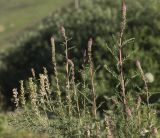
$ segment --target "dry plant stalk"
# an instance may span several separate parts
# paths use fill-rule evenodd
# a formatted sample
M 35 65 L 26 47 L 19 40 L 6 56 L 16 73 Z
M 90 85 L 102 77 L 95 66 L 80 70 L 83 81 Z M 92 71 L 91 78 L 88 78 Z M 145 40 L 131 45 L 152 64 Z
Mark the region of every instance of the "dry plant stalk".
M 62 101 L 61 96 L 61 92 L 59 83 L 58 74 L 57 68 L 56 55 L 55 40 L 53 36 L 51 38 L 52 52 L 52 60 L 54 75 L 54 77 L 56 81 L 56 85 L 57 91 L 58 101 L 61 108 L 61 112 L 63 113 Z
M 119 65 L 118 63 L 120 70 L 120 81 L 121 89 L 121 93 L 123 100 L 123 104 L 126 105 L 127 103 L 126 99 L 125 84 L 123 70 L 123 54 L 122 56 L 123 50 L 123 45 L 122 47 L 123 40 L 123 36 L 126 26 L 126 7 L 125 0 L 122 0 L 122 18 L 121 27 L 119 39 L 118 43 L 119 55 Z
M 82 72 L 82 81 L 83 79 L 82 83 L 83 81 L 83 87 L 82 85 L 83 89 L 83 93 L 86 94 L 86 77 L 87 79 L 85 66 L 87 59 L 87 54 L 86 49 L 83 54 L 83 60 L 82 69 L 83 67 Z M 86 113 L 86 99 L 84 95 L 83 102 L 83 110 L 84 108 L 83 112 L 85 116 Z
M 43 66 L 44 72 L 44 85 L 48 96 L 49 95 L 51 94 L 50 85 L 48 74 L 48 72 L 46 68 L 44 67 Z
M 23 108 L 24 107 L 25 107 L 26 100 L 25 99 L 25 94 L 24 85 L 24 81 L 21 80 L 20 83 L 20 102 Z
M 53 111 L 54 110 L 54 106 L 51 105 L 51 100 L 50 96 L 51 92 L 50 89 L 50 85 L 47 72 L 46 68 L 44 68 L 44 74 L 40 74 L 40 84 L 41 96 L 42 94 L 44 101 L 45 99 L 45 103 L 49 106 L 50 111 Z
M 65 47 L 65 51 L 66 65 L 66 92 L 67 92 L 66 96 L 67 94 L 66 99 L 68 101 L 69 109 L 69 116 L 71 113 L 71 96 L 69 90 L 70 90 L 70 86 L 69 73 L 69 65 L 68 60 L 69 62 L 68 53 L 68 39 L 65 32 L 65 29 L 62 25 L 61 28 L 61 32 L 64 39 L 64 43 L 63 43 Z
M 46 89 L 45 88 L 45 75 L 43 74 L 39 74 L 40 82 L 39 86 L 40 85 L 39 93 L 40 91 L 40 101 L 41 105 L 40 105 L 42 108 L 47 119 L 48 119 L 47 115 L 47 111 L 46 113 L 47 110 L 48 105 L 51 112 L 52 111 L 53 111 L 52 107 L 53 108 L 50 104 L 51 100 L 49 102 L 49 100 Z
M 13 91 L 13 95 L 14 101 L 15 106 L 18 107 L 19 105 L 19 103 L 18 92 L 16 88 L 15 88 L 11 91 Z
M 92 56 L 91 51 L 92 53 L 92 48 L 93 42 L 92 37 L 88 42 L 88 55 L 89 61 L 90 71 L 91 83 L 92 87 L 93 101 L 93 114 L 96 120 L 97 116 L 97 112 L 96 109 L 97 111 L 96 100 L 96 95 L 94 83 L 94 74 L 93 69 Z
M 96 122 L 96 136 L 97 138 L 101 138 L 101 127 L 100 122 Z
M 37 90 L 36 86 L 33 81 L 33 78 L 29 78 L 29 84 L 30 96 L 32 107 L 32 108 L 35 112 L 35 114 L 39 117 L 40 117 L 39 108 L 38 110 L 37 101 Z
M 42 74 L 39 75 L 40 81 L 40 93 L 43 98 L 46 94 L 47 94 L 45 88 L 44 75 Z M 44 102 L 43 100 L 42 104 Z
M 35 71 L 33 67 L 31 70 L 32 76 L 35 81 L 36 78 Z
M 75 75 L 74 66 L 74 62 L 73 64 L 72 60 L 69 59 L 68 62 L 70 64 L 71 68 L 71 74 L 72 78 L 71 83 L 73 87 L 74 92 L 76 99 L 76 103 L 78 114 L 79 119 L 80 117 L 80 111 L 79 100 L 76 88 L 75 79 Z
M 70 86 L 69 77 L 69 67 L 68 58 L 69 60 L 68 55 L 68 42 L 67 37 L 65 31 L 65 29 L 62 25 L 61 28 L 61 32 L 64 39 L 65 51 L 66 65 L 66 78 L 67 82 L 66 86 L 69 91 Z
M 88 52 L 89 66 L 90 71 L 91 83 L 92 90 L 93 100 L 93 107 L 92 105 L 93 110 L 93 114 L 95 119 L 97 119 L 97 112 L 96 97 L 95 87 L 94 80 L 94 72 L 92 60 L 92 51 L 93 41 L 91 37 L 88 42 Z M 99 124 L 96 120 L 95 124 L 96 122 L 96 137 L 98 138 L 99 136 Z
M 112 135 L 111 125 L 109 121 L 109 117 L 107 116 L 105 116 L 105 120 L 104 124 L 105 122 L 105 126 L 107 133 L 106 137 L 109 138 L 114 138 L 113 133 Z
M 124 66 L 123 63 L 123 40 L 124 32 L 126 28 L 126 4 L 125 0 L 122 0 L 122 18 L 121 27 L 118 43 L 118 49 L 119 53 L 118 64 L 120 71 L 120 81 L 121 93 L 120 93 L 121 95 L 124 107 L 124 112 L 126 113 L 127 117 L 131 117 L 132 115 L 131 109 L 129 107 L 128 108 L 126 95 L 125 84 L 124 72 L 123 67 Z
M 137 60 L 136 63 L 138 70 L 139 70 L 142 77 L 142 79 L 144 82 L 144 88 L 146 93 L 147 99 L 147 103 L 149 106 L 149 95 L 150 97 L 148 89 L 147 81 L 142 68 L 141 65 L 140 61 Z
M 136 63 L 137 67 L 140 72 L 142 79 L 144 82 L 144 88 L 146 95 L 147 100 L 148 114 L 148 120 L 150 120 L 150 112 L 149 99 L 149 95 L 150 97 L 147 83 L 147 81 L 142 68 L 141 65 L 140 61 L 137 60 Z

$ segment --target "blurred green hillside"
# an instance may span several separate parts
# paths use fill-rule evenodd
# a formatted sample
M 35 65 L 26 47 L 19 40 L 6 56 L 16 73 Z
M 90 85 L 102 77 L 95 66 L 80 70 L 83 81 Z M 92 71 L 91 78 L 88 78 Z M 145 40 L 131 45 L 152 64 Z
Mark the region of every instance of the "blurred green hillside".
M 20 34 L 23 29 L 36 23 L 43 18 L 47 16 L 52 12 L 65 5 L 71 1 L 72 0 L 0 0 L 0 46 L 2 51 L 5 47 L 6 47 L 9 45 L 9 41 L 12 40 L 14 35 Z

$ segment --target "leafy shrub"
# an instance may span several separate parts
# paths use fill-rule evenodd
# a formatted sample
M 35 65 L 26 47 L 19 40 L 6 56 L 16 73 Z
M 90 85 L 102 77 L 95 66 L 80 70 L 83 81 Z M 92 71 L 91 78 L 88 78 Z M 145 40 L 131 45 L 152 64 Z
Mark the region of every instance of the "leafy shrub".
M 104 76 L 105 72 L 103 68 L 104 63 L 112 67 L 113 59 L 108 51 L 106 55 L 106 39 L 109 46 L 113 47 L 112 46 L 116 40 L 111 36 L 116 33 L 119 29 L 119 25 L 115 23 L 120 21 L 119 15 L 120 11 L 119 5 L 120 3 L 119 1 L 101 0 L 95 0 L 91 1 L 82 1 L 79 11 L 71 7 L 64 9 L 55 13 L 51 16 L 45 19 L 34 29 L 25 34 L 19 39 L 15 45 L 15 49 L 2 59 L 5 62 L 6 70 L 1 71 L 1 80 L 0 84 L 7 89 L 5 91 L 10 91 L 11 87 L 16 85 L 18 79 L 23 79 L 30 74 L 30 68 L 35 68 L 36 72 L 41 72 L 41 66 L 44 66 L 48 68 L 50 73 L 51 69 L 49 62 L 51 58 L 48 54 L 50 50 L 50 38 L 54 33 L 59 32 L 60 25 L 64 25 L 67 30 L 68 37 L 72 37 L 72 41 L 68 44 L 76 47 L 70 52 L 69 56 L 74 58 L 75 65 L 81 66 L 83 60 L 81 58 L 85 49 L 88 38 L 92 37 L 94 41 L 94 63 L 95 67 L 98 67 L 96 75 L 98 94 L 107 93 L 111 93 L 114 91 L 110 88 L 115 85 L 114 81 L 109 74 Z M 159 0 L 148 0 L 147 2 L 144 0 L 135 0 L 133 1 L 127 1 L 128 9 L 128 21 L 126 39 L 132 35 L 135 39 L 134 45 L 126 48 L 127 51 L 136 51 L 130 56 L 134 58 L 135 61 L 137 56 L 143 61 L 142 64 L 144 68 L 145 72 L 150 72 L 156 77 L 152 85 L 151 91 L 156 92 L 160 91 L 159 84 L 160 80 L 159 69 L 160 68 L 159 53 L 158 54 L 160 44 L 159 37 L 160 27 Z M 125 73 L 133 74 L 133 71 L 128 69 L 130 68 L 135 69 L 134 61 L 127 63 Z M 54 34 L 58 46 L 58 54 L 63 49 L 61 46 L 61 38 L 59 34 L 56 35 Z M 58 62 L 62 63 L 62 56 L 58 56 Z M 139 91 L 138 87 L 133 85 L 133 90 Z

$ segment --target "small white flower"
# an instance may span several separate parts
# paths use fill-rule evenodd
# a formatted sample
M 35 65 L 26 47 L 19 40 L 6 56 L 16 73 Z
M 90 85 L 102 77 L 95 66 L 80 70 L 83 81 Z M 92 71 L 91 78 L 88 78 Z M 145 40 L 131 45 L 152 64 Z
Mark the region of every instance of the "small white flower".
M 154 80 L 154 75 L 151 73 L 146 73 L 145 76 L 146 80 L 148 83 L 152 83 Z

